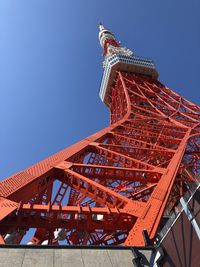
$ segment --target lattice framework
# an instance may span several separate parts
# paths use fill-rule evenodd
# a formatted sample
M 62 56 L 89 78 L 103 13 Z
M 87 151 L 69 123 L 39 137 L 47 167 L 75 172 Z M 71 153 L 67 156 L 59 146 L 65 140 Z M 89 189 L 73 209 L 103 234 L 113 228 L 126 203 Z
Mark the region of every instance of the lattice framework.
M 35 232 L 30 242 L 34 244 L 42 244 L 45 240 L 49 244 L 57 244 L 61 243 L 55 236 L 55 229 L 65 229 L 64 243 L 68 245 L 76 244 L 81 245 L 111 245 L 144 246 L 142 231 L 146 229 L 152 242 L 155 238 L 159 227 L 162 222 L 163 214 L 169 214 L 178 202 L 180 198 L 187 190 L 187 184 L 195 181 L 196 177 L 200 171 L 199 153 L 200 149 L 200 108 L 163 85 L 157 80 L 141 75 L 118 71 L 117 76 L 110 95 L 110 126 L 96 133 L 19 173 L 8 178 L 0 183 L 0 235 L 0 242 L 5 243 L 7 233 L 16 236 L 13 243 L 20 243 L 27 230 L 34 228 Z

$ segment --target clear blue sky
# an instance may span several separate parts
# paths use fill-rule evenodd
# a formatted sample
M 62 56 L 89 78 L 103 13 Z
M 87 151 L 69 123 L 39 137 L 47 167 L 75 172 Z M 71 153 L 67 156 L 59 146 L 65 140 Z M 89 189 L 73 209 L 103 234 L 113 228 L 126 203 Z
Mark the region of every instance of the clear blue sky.
M 136 55 L 153 58 L 160 73 L 160 80 L 174 90 L 195 103 L 200 105 L 200 76 L 199 72 L 200 52 L 200 33 L 199 29 L 200 21 L 200 0 L 170 0 L 166 1 L 154 0 L 128 0 L 124 1 L 110 0 L 53 0 L 0 0 L 0 7 L 0 147 L 0 175 L 1 179 L 19 171 L 93 133 L 106 126 L 109 122 L 109 113 L 107 108 L 101 103 L 98 94 L 102 73 L 102 52 L 98 40 L 98 32 L 97 23 L 100 21 L 113 31 L 123 45 L 133 50 Z

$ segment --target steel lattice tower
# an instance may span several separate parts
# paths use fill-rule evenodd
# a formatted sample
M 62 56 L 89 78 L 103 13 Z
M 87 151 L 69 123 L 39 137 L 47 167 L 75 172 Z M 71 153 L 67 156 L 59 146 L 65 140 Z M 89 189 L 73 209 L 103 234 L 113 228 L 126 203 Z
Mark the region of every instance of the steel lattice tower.
M 20 243 L 23 237 L 29 229 L 34 228 L 35 232 L 28 244 L 60 244 L 62 239 L 68 245 L 111 245 L 144 246 L 143 230 L 147 231 L 150 241 L 153 242 L 166 216 L 174 209 L 180 198 L 187 190 L 187 184 L 193 182 L 200 169 L 199 159 L 200 145 L 200 107 L 185 99 L 162 84 L 157 80 L 158 74 L 152 60 L 137 57 L 129 50 L 121 46 L 111 31 L 107 30 L 100 24 L 99 40 L 104 52 L 104 71 L 100 89 L 100 96 L 102 100 L 110 109 L 110 126 L 63 150 L 23 171 L 8 178 L 0 183 L 0 244 Z

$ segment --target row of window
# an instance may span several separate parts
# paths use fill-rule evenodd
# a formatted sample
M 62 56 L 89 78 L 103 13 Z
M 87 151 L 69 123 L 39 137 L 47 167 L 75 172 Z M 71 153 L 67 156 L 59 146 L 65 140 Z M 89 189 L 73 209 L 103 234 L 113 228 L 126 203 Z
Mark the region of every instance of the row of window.
M 127 63 L 137 63 L 142 64 L 147 66 L 151 66 L 154 67 L 153 61 L 149 59 L 134 57 L 130 57 L 122 55 L 115 55 L 111 57 L 106 60 L 107 62 L 104 64 L 108 63 L 112 64 L 120 61 L 123 61 Z
M 105 95 L 105 88 L 108 81 L 108 78 L 110 74 L 110 67 L 108 67 L 107 63 L 104 70 L 103 78 L 102 80 L 100 89 L 99 94 L 103 102 L 103 99 Z

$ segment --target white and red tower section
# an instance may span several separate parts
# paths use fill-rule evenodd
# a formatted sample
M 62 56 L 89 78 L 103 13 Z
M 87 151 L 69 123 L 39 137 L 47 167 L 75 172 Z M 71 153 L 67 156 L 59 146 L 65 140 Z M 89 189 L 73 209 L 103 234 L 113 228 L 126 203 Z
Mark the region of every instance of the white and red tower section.
M 149 240 L 153 242 L 166 217 L 175 207 L 187 189 L 189 183 L 193 183 L 200 171 L 199 157 L 200 147 L 200 108 L 171 90 L 158 81 L 158 73 L 152 60 L 135 56 L 131 51 L 121 46 L 111 31 L 107 30 L 100 24 L 99 40 L 104 52 L 104 71 L 99 94 L 101 99 L 110 108 L 110 126 L 57 153 L 50 157 L 6 179 L 0 183 L 0 242 L 8 244 L 23 242 L 23 238 L 30 229 L 35 229 L 29 244 L 104 245 L 145 246 L 145 241 L 143 234 L 148 232 Z

